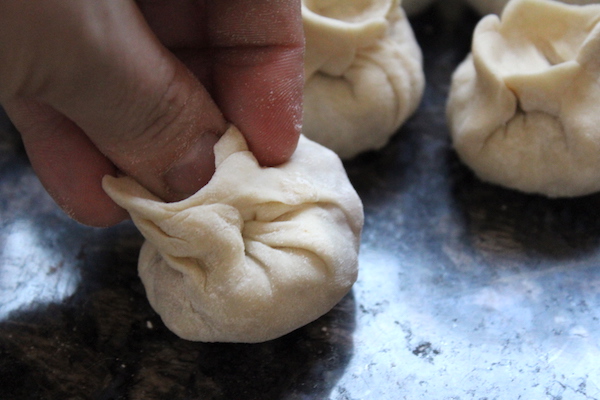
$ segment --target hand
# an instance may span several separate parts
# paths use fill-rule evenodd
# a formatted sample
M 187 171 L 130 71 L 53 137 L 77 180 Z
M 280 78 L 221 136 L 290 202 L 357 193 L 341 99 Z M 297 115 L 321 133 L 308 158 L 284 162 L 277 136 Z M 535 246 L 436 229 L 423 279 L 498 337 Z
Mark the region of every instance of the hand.
M 214 171 L 214 155 L 211 149 L 231 121 L 244 133 L 251 149 L 262 165 L 276 165 L 288 159 L 294 151 L 300 132 L 302 105 L 303 36 L 299 0 L 222 0 L 218 1 L 186 0 L 5 0 L 0 3 L 0 103 L 21 134 L 32 165 L 47 190 L 69 215 L 85 224 L 103 226 L 115 224 L 128 216 L 101 189 L 101 180 L 104 175 L 128 174 L 166 201 L 176 201 L 191 195 L 208 182 Z

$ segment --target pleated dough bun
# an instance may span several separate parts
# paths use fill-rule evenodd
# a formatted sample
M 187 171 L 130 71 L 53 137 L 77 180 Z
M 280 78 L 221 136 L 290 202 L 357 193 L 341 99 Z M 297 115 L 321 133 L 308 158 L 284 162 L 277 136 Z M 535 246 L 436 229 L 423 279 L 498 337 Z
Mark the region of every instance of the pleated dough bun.
M 545 0 L 514 0 L 509 3 L 500 20 L 495 14 L 484 17 L 475 29 L 471 53 L 454 73 L 448 102 L 447 113 L 454 147 L 462 160 L 483 180 L 527 192 L 543 194 L 551 197 L 584 195 L 600 190 L 600 84 L 600 5 L 574 6 Z
M 408 21 L 397 0 L 302 0 L 302 13 L 306 37 L 304 126 L 303 133 L 309 138 L 333 150 L 342 158 L 351 158 L 363 151 L 380 149 L 415 110 L 420 102 L 424 85 L 421 53 Z
M 212 342 L 259 342 L 276 338 L 310 322 L 327 312 L 349 291 L 357 276 L 357 262 L 360 234 L 363 222 L 362 204 L 347 177 L 339 158 L 332 152 L 302 137 L 297 150 L 288 162 L 278 167 L 266 168 L 260 166 L 248 148 L 242 135 L 232 126 L 215 146 L 216 171 L 211 181 L 193 196 L 180 202 L 164 203 L 130 178 L 105 177 L 104 186 L 107 193 L 121 206 L 128 210 L 134 222 L 146 239 L 140 253 L 138 269 L 150 303 L 173 332 L 185 339 Z

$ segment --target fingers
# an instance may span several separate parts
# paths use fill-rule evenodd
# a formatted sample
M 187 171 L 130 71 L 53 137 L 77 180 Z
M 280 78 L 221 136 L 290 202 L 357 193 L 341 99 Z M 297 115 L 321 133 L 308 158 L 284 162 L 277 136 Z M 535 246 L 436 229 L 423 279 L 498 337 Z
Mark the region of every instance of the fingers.
M 104 175 L 116 175 L 116 169 L 110 160 L 103 156 L 79 128 L 69 120 L 51 108 L 33 101 L 15 101 L 5 104 L 5 109 L 21 133 L 25 147 L 33 167 L 42 183 L 48 190 L 57 203 L 67 214 L 85 224 L 95 226 L 111 226 L 127 218 L 127 213 L 110 199 L 98 184 Z
M 250 1 L 244 0 L 234 0 L 223 2 L 210 2 L 210 16 L 227 16 L 208 20 L 211 43 L 219 50 L 215 55 L 213 70 L 214 76 L 213 96 L 228 120 L 232 121 L 244 133 L 251 149 L 262 165 L 277 165 L 287 160 L 294 151 L 301 129 L 303 77 L 303 57 L 304 41 L 299 1 L 263 0 Z
M 39 40 L 48 41 L 44 46 L 48 51 L 38 50 L 35 66 L 30 68 L 36 84 L 19 87 L 12 97 L 30 99 L 50 105 L 58 112 L 73 121 L 89 138 L 96 148 L 120 170 L 133 177 L 158 196 L 168 201 L 179 200 L 195 192 L 211 177 L 213 167 L 212 146 L 227 127 L 225 120 L 207 92 L 189 70 L 161 45 L 149 29 L 139 11 L 131 1 L 89 1 L 69 2 L 48 0 L 43 13 L 37 8 L 30 10 L 45 28 L 60 35 L 48 38 L 42 35 L 45 31 L 31 34 Z M 46 148 L 47 153 L 35 152 L 38 157 L 53 158 L 52 149 Z M 37 44 L 30 44 L 37 49 L 42 48 Z
M 121 173 L 131 176 L 166 201 L 180 200 L 194 193 L 211 178 L 214 167 L 213 146 L 227 127 L 226 119 L 237 125 L 245 134 L 251 149 L 263 165 L 275 165 L 287 160 L 295 148 L 300 130 L 301 115 L 303 42 L 299 0 L 243 0 L 185 3 L 194 6 L 180 28 L 173 28 L 173 19 L 159 30 L 159 18 L 152 24 L 159 34 L 180 46 L 176 53 L 183 55 L 196 75 L 162 45 L 153 33 L 133 1 L 53 0 L 30 2 L 8 0 L 2 3 L 0 39 L 0 100 L 21 132 L 33 165 L 47 189 L 71 216 L 89 225 L 109 225 L 125 216 L 106 196 L 101 188 L 101 175 Z M 183 40 L 174 29 L 182 29 L 187 36 L 197 31 L 195 39 Z M 200 23 L 189 16 L 204 16 Z M 35 21 L 21 27 L 20 21 Z M 199 46 L 199 52 L 185 46 Z
M 239 62 L 244 56 L 242 51 L 235 52 L 227 62 L 223 60 L 215 73 L 215 96 L 225 116 L 237 126 L 244 134 L 251 150 L 262 165 L 271 166 L 280 164 L 287 160 L 294 152 L 301 129 L 302 117 L 302 74 L 297 68 L 299 58 L 298 53 L 265 49 L 260 57 L 261 61 L 246 66 Z
M 11 83 L 0 88 L 0 100 L 8 106 L 8 113 L 22 133 L 33 164 L 48 190 L 62 207 L 75 218 L 86 223 L 105 225 L 120 217 L 111 207 L 101 189 L 101 175 L 119 170 L 133 177 L 158 196 L 168 201 L 180 200 L 194 193 L 211 178 L 214 168 L 213 146 L 228 125 L 208 93 L 186 67 L 159 43 L 132 2 L 124 1 L 98 2 L 89 0 L 74 2 L 48 0 L 33 7 L 27 2 L 22 2 L 6 12 L 2 22 L 36 20 L 38 28 L 29 25 L 23 32 L 16 27 L 7 29 L 14 37 L 0 39 L 20 43 L 36 57 L 14 55 L 17 63 L 1 58 L 0 76 L 15 78 L 0 81 Z M 86 207 L 111 214 L 104 220 L 95 219 L 86 213 Z M 51 107 L 32 108 L 31 104 L 47 104 Z
M 275 165 L 287 160 L 294 150 L 300 130 L 302 113 L 303 53 L 304 41 L 299 0 L 231 0 L 215 2 L 191 2 L 183 0 L 139 0 L 138 2 L 150 25 L 161 41 L 180 57 L 208 89 L 227 118 L 241 129 L 254 153 L 263 165 Z
M 82 44 L 87 47 L 72 49 L 85 54 L 85 60 L 72 65 L 70 76 L 55 80 L 40 93 L 40 98 L 74 121 L 100 150 L 124 173 L 133 177 L 158 196 L 168 201 L 179 200 L 192 194 L 211 178 L 213 167 L 212 146 L 227 127 L 225 120 L 209 94 L 187 68 L 161 45 L 149 29 L 135 5 L 129 2 L 103 2 L 85 1 L 92 4 L 92 12 L 103 12 L 109 17 L 95 22 L 99 32 L 90 32 Z

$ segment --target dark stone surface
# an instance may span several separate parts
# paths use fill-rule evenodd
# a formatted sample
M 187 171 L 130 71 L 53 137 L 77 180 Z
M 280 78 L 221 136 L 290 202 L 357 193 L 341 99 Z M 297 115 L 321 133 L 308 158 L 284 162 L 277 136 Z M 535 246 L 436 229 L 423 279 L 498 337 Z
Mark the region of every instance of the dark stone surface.
M 328 315 L 280 339 L 257 345 L 195 343 L 181 340 L 167 330 L 149 306 L 136 272 L 137 253 L 142 239 L 130 223 L 106 230 L 79 226 L 62 214 L 48 197 L 33 174 L 16 135 L 4 121 L 0 131 L 0 399 L 331 399 L 346 400 L 369 399 L 600 399 L 600 195 L 556 201 L 519 193 L 480 182 L 460 163 L 450 147 L 444 112 L 451 73 L 468 51 L 469 40 L 476 18 L 468 13 L 453 21 L 433 11 L 412 20 L 424 52 L 428 86 L 420 109 L 383 151 L 366 154 L 346 164 L 350 176 L 365 204 L 366 219 L 360 261 L 360 277 L 352 292 Z

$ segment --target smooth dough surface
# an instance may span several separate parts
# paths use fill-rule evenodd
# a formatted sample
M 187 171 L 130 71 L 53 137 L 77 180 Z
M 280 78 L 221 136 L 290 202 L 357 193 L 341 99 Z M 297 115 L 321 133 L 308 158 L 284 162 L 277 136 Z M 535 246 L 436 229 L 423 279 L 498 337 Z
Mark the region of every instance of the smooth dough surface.
M 500 15 L 505 7 L 509 0 L 466 0 L 466 2 L 474 8 L 478 12 L 482 15 L 493 14 Z M 600 0 L 557 0 L 567 4 L 582 5 L 600 3 Z
M 542 0 L 514 0 L 506 7 L 501 20 L 495 14 L 484 17 L 477 26 L 473 37 L 472 52 L 454 73 L 448 102 L 447 113 L 454 147 L 462 160 L 483 180 L 526 192 L 537 193 L 552 197 L 586 195 L 600 190 L 600 87 L 599 83 L 600 71 L 600 5 L 577 6 Z
M 363 219 L 362 203 L 350 183 L 339 159 L 333 152 L 302 137 L 296 152 L 288 162 L 278 167 L 262 168 L 247 147 L 245 140 L 236 128 L 231 127 L 215 146 L 216 171 L 211 181 L 191 198 L 175 203 L 164 203 L 130 178 L 104 177 L 104 189 L 118 204 L 128 210 L 134 222 L 146 239 L 140 253 L 138 269 L 150 303 L 173 332 L 185 339 L 214 342 L 259 342 L 276 338 L 312 321 L 329 311 L 350 289 L 357 276 L 357 259 Z
M 302 13 L 306 38 L 304 109 L 303 133 L 308 137 L 335 151 L 342 158 L 351 158 L 363 151 L 380 149 L 415 110 L 421 100 L 424 84 L 421 53 L 408 21 L 397 0 L 302 0 Z

